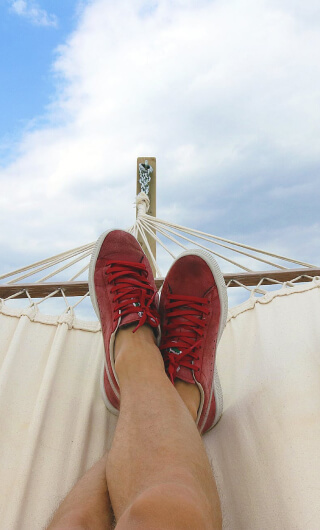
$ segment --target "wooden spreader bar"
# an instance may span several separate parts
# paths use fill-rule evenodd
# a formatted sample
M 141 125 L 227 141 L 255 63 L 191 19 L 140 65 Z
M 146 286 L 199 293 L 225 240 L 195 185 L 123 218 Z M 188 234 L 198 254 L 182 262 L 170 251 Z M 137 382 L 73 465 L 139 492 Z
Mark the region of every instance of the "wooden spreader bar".
M 19 293 L 15 298 L 27 298 L 26 290 L 32 298 L 43 298 L 57 290 L 57 292 L 52 296 L 57 297 L 62 296 L 62 289 L 66 297 L 83 296 L 89 291 L 88 283 L 84 281 L 76 281 L 72 282 L 61 282 L 57 283 L 53 282 L 38 283 L 8 284 L 4 284 L 0 285 L 0 298 L 4 299 Z M 246 286 L 256 286 L 263 278 L 269 278 L 281 282 L 287 282 L 301 276 L 295 283 L 308 281 L 306 276 L 313 277 L 320 276 L 320 268 L 305 268 L 301 269 L 294 269 L 245 273 L 228 273 L 224 274 L 224 278 L 227 285 L 231 281 L 230 287 L 239 287 L 236 281 Z M 163 282 L 163 278 L 156 278 L 156 286 L 160 288 Z M 265 285 L 272 284 L 273 282 L 266 280 L 262 283 Z

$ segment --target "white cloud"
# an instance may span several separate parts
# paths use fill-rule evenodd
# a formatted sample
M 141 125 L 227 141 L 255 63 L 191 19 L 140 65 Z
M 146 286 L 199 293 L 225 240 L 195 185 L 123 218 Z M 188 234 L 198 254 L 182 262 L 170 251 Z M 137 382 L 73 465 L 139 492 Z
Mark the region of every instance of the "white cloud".
M 0 244 L 41 255 L 92 240 L 110 226 L 128 226 L 134 219 L 135 165 L 137 156 L 158 156 L 158 213 L 182 224 L 202 226 L 214 233 L 251 242 L 261 246 L 269 241 L 255 241 L 255 233 L 259 235 L 263 225 L 265 238 L 274 239 L 278 229 L 297 232 L 297 238 L 287 250 L 290 255 L 313 261 L 320 256 L 297 256 L 306 243 L 294 228 L 299 222 L 312 224 L 312 217 L 318 215 L 314 202 L 318 189 L 320 111 L 319 104 L 320 66 L 315 53 L 320 47 L 320 33 L 315 26 L 316 10 L 313 17 L 301 18 L 298 3 L 295 8 L 256 0 L 204 1 L 159 0 L 151 11 L 143 0 L 93 0 L 84 10 L 76 30 L 58 51 L 54 68 L 58 93 L 48 111 L 48 125 L 25 134 L 16 152 L 15 160 L 1 170 L 0 221 L 8 227 L 0 236 Z M 302 177 L 307 185 L 299 204 L 297 193 L 279 193 L 299 184 Z
M 48 13 L 38 5 L 35 1 L 31 0 L 10 0 L 11 10 L 16 14 L 20 16 L 24 17 L 29 20 L 32 24 L 40 26 L 48 26 L 57 27 L 57 17 L 53 14 Z

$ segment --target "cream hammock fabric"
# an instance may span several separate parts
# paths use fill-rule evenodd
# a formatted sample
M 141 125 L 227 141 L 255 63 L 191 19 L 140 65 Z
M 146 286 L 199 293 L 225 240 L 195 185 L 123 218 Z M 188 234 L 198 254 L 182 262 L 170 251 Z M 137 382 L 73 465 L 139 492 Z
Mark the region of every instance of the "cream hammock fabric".
M 286 287 L 257 299 L 253 298 L 230 311 L 228 323 L 220 344 L 218 363 L 224 395 L 224 413 L 220 422 L 204 439 L 213 464 L 221 496 L 225 529 L 240 530 L 320 530 L 320 329 L 318 316 L 320 308 L 320 281 L 315 279 L 307 285 Z M 39 530 L 44 528 L 57 505 L 75 482 L 110 446 L 117 419 L 107 412 L 100 396 L 99 381 L 103 352 L 101 332 L 97 323 L 80 322 L 67 314 L 60 318 L 43 316 L 31 308 L 20 312 L 3 303 L 0 308 L 0 421 L 2 431 L 0 465 L 1 530 Z

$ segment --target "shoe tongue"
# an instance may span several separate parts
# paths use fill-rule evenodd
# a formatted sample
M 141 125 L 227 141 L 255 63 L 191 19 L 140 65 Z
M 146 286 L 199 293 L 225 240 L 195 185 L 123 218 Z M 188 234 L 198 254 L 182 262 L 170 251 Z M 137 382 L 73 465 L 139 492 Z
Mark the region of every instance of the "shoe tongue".
M 179 366 L 177 371 L 176 378 L 186 382 L 189 383 L 195 384 L 191 369 L 184 366 Z M 178 356 L 181 354 L 181 350 L 179 348 L 171 347 L 168 350 L 170 353 Z
M 135 323 L 137 324 L 139 322 L 139 318 L 136 313 L 131 313 L 133 314 L 128 314 L 121 318 L 119 328 Z
M 125 327 L 133 324 L 138 325 L 140 320 L 143 315 L 143 311 L 139 313 L 129 313 L 121 317 L 121 322 L 120 320 L 119 328 Z M 146 321 L 146 325 L 147 323 L 153 330 L 156 337 L 157 338 L 160 332 L 160 330 L 159 326 L 156 326 L 156 322 L 153 318 L 149 316 Z M 151 324 L 154 323 L 154 326 Z M 150 321 L 151 319 L 152 323 Z
M 141 317 L 142 317 L 143 313 L 131 312 L 133 313 L 128 313 L 121 317 L 119 328 L 135 323 L 138 324 Z M 137 307 L 139 304 L 138 303 L 129 301 L 129 305 L 131 302 L 132 308 Z
M 195 384 L 195 381 L 194 381 L 191 369 L 187 368 L 188 367 L 181 366 L 180 369 L 177 374 L 176 378 L 188 383 Z

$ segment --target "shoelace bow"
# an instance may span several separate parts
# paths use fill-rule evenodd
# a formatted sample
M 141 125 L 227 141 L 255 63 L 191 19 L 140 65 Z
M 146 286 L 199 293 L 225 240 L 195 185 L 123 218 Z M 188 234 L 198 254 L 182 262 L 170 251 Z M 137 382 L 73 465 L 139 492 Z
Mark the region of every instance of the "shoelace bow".
M 198 353 L 201 345 L 206 325 L 206 316 L 209 312 L 209 300 L 199 297 L 176 295 L 168 295 L 167 302 L 165 306 L 167 321 L 164 326 L 161 348 L 163 354 L 166 370 L 173 384 L 181 365 L 196 371 L 200 371 L 196 363 L 199 359 Z
M 119 320 L 119 311 L 121 311 L 121 316 L 123 317 L 128 314 L 137 313 L 138 324 L 134 330 L 135 331 L 147 322 L 151 326 L 156 328 L 159 324 L 159 317 L 155 305 L 153 305 L 156 294 L 156 292 L 150 285 L 147 279 L 148 273 L 144 264 L 134 262 L 120 261 L 110 261 L 106 262 L 106 268 L 105 272 L 111 285 L 111 293 L 113 294 L 114 310 L 114 321 Z

